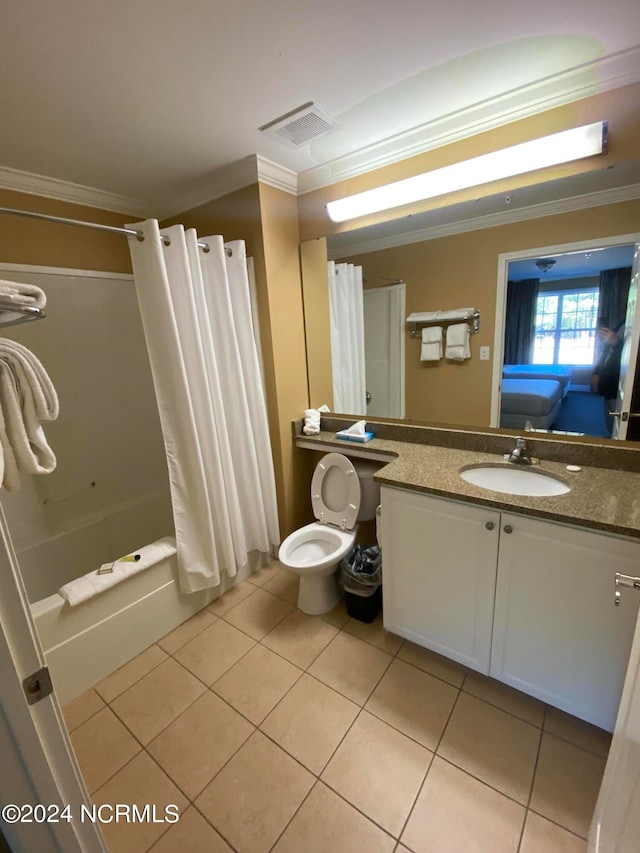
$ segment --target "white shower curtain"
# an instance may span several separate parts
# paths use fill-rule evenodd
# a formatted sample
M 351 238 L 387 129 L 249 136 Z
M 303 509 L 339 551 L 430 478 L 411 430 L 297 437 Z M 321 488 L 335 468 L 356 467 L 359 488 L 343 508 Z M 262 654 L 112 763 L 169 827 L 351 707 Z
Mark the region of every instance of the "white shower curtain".
M 280 543 L 273 466 L 258 358 L 253 333 L 244 241 L 228 243 L 232 255 L 227 258 L 222 236 L 204 238 L 211 251 L 198 248 L 196 232 L 177 225 L 161 230 L 172 242 L 164 246 L 156 219 L 127 226 L 143 232 L 145 240 L 129 239 L 135 282 L 160 415 L 168 465 L 176 535 L 181 591 L 189 593 L 219 585 L 223 570 L 231 577 L 247 562 L 250 551 L 270 552 Z
M 330 314 L 330 329 L 333 375 L 333 409 L 337 412 L 359 415 L 366 414 L 365 357 L 363 302 L 363 283 L 362 268 L 347 263 L 337 264 L 333 261 L 328 261 L 328 270 Z

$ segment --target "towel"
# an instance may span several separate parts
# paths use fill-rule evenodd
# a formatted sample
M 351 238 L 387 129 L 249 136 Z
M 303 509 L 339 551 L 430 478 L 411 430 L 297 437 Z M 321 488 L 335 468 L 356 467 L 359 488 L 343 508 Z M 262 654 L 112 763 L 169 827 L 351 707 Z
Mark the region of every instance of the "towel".
M 20 305 L 31 305 L 43 309 L 46 305 L 47 300 L 46 295 L 42 289 L 34 285 L 26 284 L 3 280 L 0 280 L 0 300 L 7 301 Z
M 436 361 L 442 359 L 442 351 L 443 331 L 441 325 L 422 328 L 422 334 L 421 361 Z
M 429 312 L 414 312 L 408 316 L 406 322 L 432 322 L 438 319 L 441 312 L 437 311 L 433 311 Z
M 174 537 L 165 537 L 132 553 L 140 554 L 140 560 L 133 562 L 115 562 L 111 573 L 98 575 L 96 570 L 89 573 L 66 584 L 60 588 L 59 593 L 70 606 L 75 606 L 95 596 L 168 557 L 176 554 L 176 546 Z
M 0 339 L 0 443 L 2 451 L 0 455 L 0 484 L 10 491 L 18 489 L 20 484 L 20 474 L 49 474 L 56 468 L 56 458 L 48 444 L 40 421 L 56 419 L 59 412 L 59 402 L 54 386 L 40 361 L 25 347 L 11 340 Z
M 462 308 L 438 311 L 438 320 L 461 320 L 472 316 L 476 309 L 472 307 L 465 307 L 467 308 Z
M 462 323 L 449 326 L 446 332 L 446 343 L 445 358 L 460 361 L 470 358 L 471 354 L 469 340 L 470 331 L 468 323 Z
M 305 435 L 314 435 L 320 433 L 321 414 L 331 411 L 325 404 L 316 409 L 307 409 L 304 413 L 304 424 L 302 430 Z

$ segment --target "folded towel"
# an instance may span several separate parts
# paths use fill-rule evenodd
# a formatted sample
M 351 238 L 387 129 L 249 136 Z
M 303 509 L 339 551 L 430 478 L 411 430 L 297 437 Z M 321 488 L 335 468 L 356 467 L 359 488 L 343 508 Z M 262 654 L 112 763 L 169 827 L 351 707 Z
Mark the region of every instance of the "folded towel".
M 456 309 L 444 310 L 438 312 L 438 320 L 454 320 L 458 319 L 461 320 L 472 316 L 476 309 L 472 307 L 467 307 L 465 308 L 460 308 Z
M 442 351 L 443 331 L 441 325 L 422 328 L 422 334 L 421 361 L 436 361 L 442 359 Z
M 23 305 L 33 305 L 39 308 L 45 308 L 47 300 L 46 295 L 42 289 L 34 285 L 27 284 L 3 280 L 0 280 L 0 298 Z
M 0 404 L 0 486 L 2 486 L 8 491 L 13 491 L 19 489 L 20 485 L 20 474 L 15 455 L 8 437 L 2 407 Z
M 98 575 L 96 570 L 72 581 L 60 588 L 59 593 L 71 606 L 75 606 L 93 597 L 162 560 L 175 554 L 176 550 L 175 537 L 165 537 L 134 552 L 141 555 L 138 561 L 115 562 L 111 573 Z
M 21 393 L 29 392 L 33 400 L 36 416 L 41 420 L 55 420 L 59 413 L 59 401 L 53 384 L 44 367 L 35 355 L 22 345 L 14 341 L 4 338 L 0 338 L 0 359 L 10 366 L 20 387 Z
M 445 358 L 452 360 L 464 360 L 470 358 L 471 354 L 469 341 L 470 329 L 467 323 L 452 325 L 447 328 L 446 335 L 446 343 Z
M 433 311 L 431 312 L 414 312 L 408 316 L 406 322 L 432 322 L 440 318 L 439 317 L 440 311 Z

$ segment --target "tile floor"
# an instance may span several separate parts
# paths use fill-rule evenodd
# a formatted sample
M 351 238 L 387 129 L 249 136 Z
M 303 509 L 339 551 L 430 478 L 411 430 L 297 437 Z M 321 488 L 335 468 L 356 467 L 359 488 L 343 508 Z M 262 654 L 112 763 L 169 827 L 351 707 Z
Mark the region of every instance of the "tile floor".
M 609 746 L 609 735 L 512 689 L 385 632 L 380 620 L 368 625 L 349 619 L 343 604 L 324 617 L 309 617 L 296 610 L 297 581 L 274 561 L 67 706 L 64 717 L 93 802 L 177 804 L 182 815 L 178 823 L 110 824 L 103 827 L 110 853 L 229 853 L 394 853 L 583 853 Z

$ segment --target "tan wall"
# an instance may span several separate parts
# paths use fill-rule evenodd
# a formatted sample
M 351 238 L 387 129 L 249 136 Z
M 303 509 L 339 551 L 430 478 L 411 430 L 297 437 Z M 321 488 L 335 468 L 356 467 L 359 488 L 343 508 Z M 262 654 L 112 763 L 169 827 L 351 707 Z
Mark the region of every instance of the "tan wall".
M 367 226 L 376 223 L 497 193 L 512 191 L 520 187 L 599 169 L 636 159 L 640 153 L 640 84 L 635 84 L 544 112 L 419 155 L 307 194 L 299 198 L 300 232 L 303 241 Z M 327 202 L 522 142 L 599 120 L 609 120 L 609 146 L 606 154 L 477 187 L 341 224 L 332 223 L 324 209 Z
M 492 361 L 479 361 L 479 346 L 490 346 L 493 355 L 498 254 L 640 231 L 640 199 L 421 242 L 343 259 L 362 265 L 365 273 L 402 278 L 407 284 L 406 313 L 473 306 L 481 311 L 481 332 L 471 337 L 472 359 L 461 363 L 450 362 L 420 363 L 420 340 L 406 335 L 406 415 L 408 419 L 467 425 L 489 425 L 490 416 Z
M 126 236 L 5 215 L 0 215 L 0 260 L 6 263 L 20 263 L 36 265 L 131 273 L 131 265 Z M 32 211 L 121 227 L 127 222 L 135 220 L 135 216 L 109 212 L 42 197 L 0 189 L 0 206 Z
M 304 493 L 308 495 L 309 477 L 306 455 L 293 449 L 291 421 L 301 416 L 308 403 L 308 394 L 300 270 L 298 247 L 299 242 L 296 199 L 287 193 L 262 185 L 255 184 L 176 216 L 164 224 L 180 222 L 189 227 L 195 227 L 200 235 L 222 234 L 226 240 L 242 239 L 246 241 L 248 254 L 254 258 L 269 424 L 275 471 L 281 530 L 283 536 L 308 520 L 308 500 L 304 501 Z
M 327 283 L 327 251 L 326 238 L 301 243 L 300 249 L 307 355 L 307 366 L 310 407 L 317 408 L 325 403 L 333 411 L 333 389 L 329 294 Z

